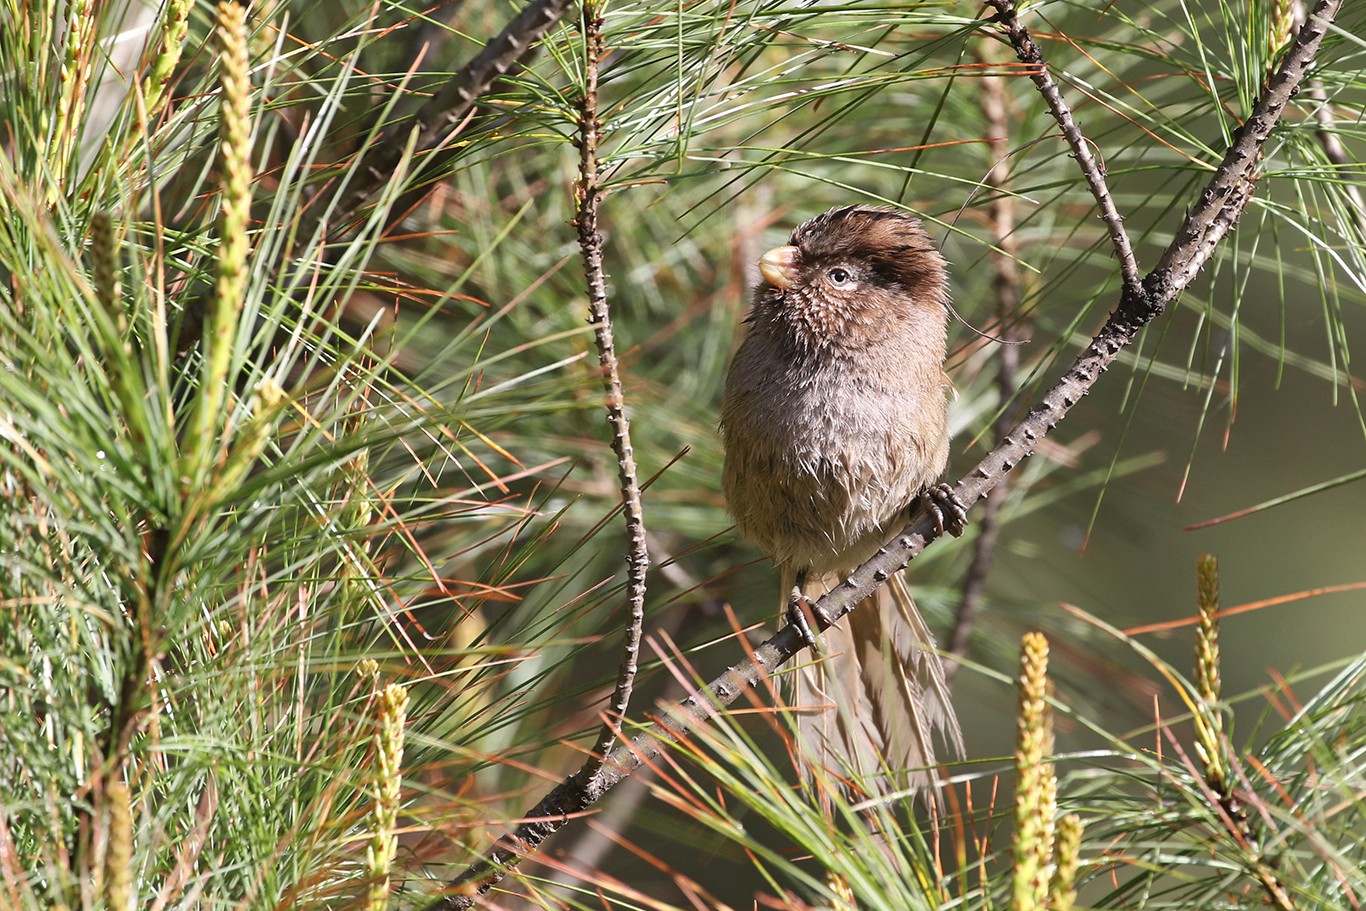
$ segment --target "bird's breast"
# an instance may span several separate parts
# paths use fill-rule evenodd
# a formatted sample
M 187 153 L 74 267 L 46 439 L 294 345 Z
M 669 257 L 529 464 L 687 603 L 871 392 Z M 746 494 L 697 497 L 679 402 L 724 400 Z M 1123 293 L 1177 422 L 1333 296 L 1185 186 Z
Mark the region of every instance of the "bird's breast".
M 778 563 L 825 571 L 846 570 L 867 558 L 884 542 L 890 526 L 919 491 L 942 471 L 944 460 L 944 397 L 936 384 L 937 403 L 920 401 L 899 383 L 873 382 L 842 369 L 822 369 L 809 364 L 794 370 L 766 372 L 749 370 L 738 354 L 723 405 L 722 426 L 726 447 L 724 483 L 728 504 L 743 534 L 771 554 Z

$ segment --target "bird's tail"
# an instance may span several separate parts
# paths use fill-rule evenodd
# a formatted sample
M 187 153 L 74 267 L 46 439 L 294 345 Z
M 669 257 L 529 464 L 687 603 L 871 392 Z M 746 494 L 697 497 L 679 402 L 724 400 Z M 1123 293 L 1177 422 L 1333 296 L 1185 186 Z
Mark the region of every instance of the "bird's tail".
M 887 794 L 910 786 L 927 794 L 938 781 L 935 741 L 936 734 L 958 758 L 964 754 L 961 734 L 932 635 L 916 608 L 902 574 L 897 574 L 823 635 L 823 654 L 796 668 L 792 704 L 797 711 L 797 744 L 805 762 L 815 769 L 825 769 L 873 794 Z M 807 579 L 802 593 L 812 604 L 838 580 L 835 576 Z M 784 593 L 792 593 L 795 578 L 785 578 Z

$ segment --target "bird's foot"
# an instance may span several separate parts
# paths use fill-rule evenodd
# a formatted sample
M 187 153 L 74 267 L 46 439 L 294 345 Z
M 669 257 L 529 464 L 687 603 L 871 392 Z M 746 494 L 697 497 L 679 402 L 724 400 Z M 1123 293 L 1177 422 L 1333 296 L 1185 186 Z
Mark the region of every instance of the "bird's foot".
M 936 531 L 940 534 L 947 532 L 955 537 L 961 537 L 968 521 L 966 507 L 948 484 L 941 483 L 928 487 L 920 494 L 920 498 L 929 512 L 934 516 Z
M 797 631 L 803 642 L 816 654 L 821 654 L 821 647 L 818 635 L 813 627 L 813 621 L 822 628 L 830 626 L 832 621 L 818 606 L 804 595 L 799 588 L 794 588 L 787 610 L 786 617 L 788 621 Z

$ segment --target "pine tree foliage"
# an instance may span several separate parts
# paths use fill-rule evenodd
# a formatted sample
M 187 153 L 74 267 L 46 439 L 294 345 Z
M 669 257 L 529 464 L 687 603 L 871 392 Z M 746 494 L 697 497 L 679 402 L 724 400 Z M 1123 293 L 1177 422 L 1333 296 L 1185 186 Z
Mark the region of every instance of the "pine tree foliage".
M 626 573 L 618 491 L 576 227 L 584 92 L 594 84 L 602 254 L 651 557 L 640 677 L 623 733 L 749 654 L 776 602 L 770 570 L 726 529 L 715 406 L 757 256 L 810 213 L 855 200 L 916 210 L 953 260 L 955 307 L 968 324 L 1029 346 L 1003 346 L 961 329 L 953 355 L 955 450 L 976 457 L 1053 382 L 1120 299 L 1121 268 L 1083 176 L 997 16 L 959 2 L 836 1 L 411 3 L 9 0 L 0 12 L 0 907 L 13 908 L 427 908 L 454 882 L 585 758 L 617 672 Z M 958 680 L 1010 693 L 1022 628 L 1047 627 L 1057 688 L 1036 694 L 1028 721 L 1047 749 L 1019 780 L 1052 782 L 1034 814 L 1030 888 L 1020 890 L 1008 759 L 966 762 L 941 800 L 869 805 L 855 787 L 810 793 L 798 783 L 780 688 L 758 686 L 566 827 L 481 898 L 490 907 L 1068 908 L 1350 908 L 1366 902 L 1366 662 L 1339 653 L 1261 693 L 1221 689 L 1217 569 L 1203 561 L 1191 600 L 1198 662 L 1178 666 L 1114 619 L 1046 606 L 1028 592 L 992 590 Z M 1251 203 L 1178 304 L 1119 356 L 1124 422 L 1138 438 L 1157 384 L 1200 400 L 1188 437 L 1235 414 L 1248 357 L 1312 379 L 1366 437 L 1352 357 L 1366 299 L 1366 217 L 1361 198 L 1366 14 L 1346 3 L 1261 152 Z M 1079 4 L 1052 0 L 1020 11 L 1098 160 L 1144 269 L 1156 262 L 1317 8 L 1280 0 Z M 1091 496 L 1157 459 L 1139 438 L 1084 459 L 1096 438 L 1084 412 L 1065 421 L 997 494 L 1000 533 L 1082 490 Z M 946 631 L 980 549 L 978 530 L 959 542 L 938 541 L 914 564 L 918 601 Z M 1156 698 L 1158 716 L 1143 730 L 1111 712 L 1096 673 Z M 1307 348 L 1263 329 L 1311 320 L 1323 344 Z M 1268 508 L 1301 480 L 1248 494 Z M 601 53 L 587 56 L 585 35 L 600 18 Z M 1360 471 L 1303 492 L 1360 484 Z

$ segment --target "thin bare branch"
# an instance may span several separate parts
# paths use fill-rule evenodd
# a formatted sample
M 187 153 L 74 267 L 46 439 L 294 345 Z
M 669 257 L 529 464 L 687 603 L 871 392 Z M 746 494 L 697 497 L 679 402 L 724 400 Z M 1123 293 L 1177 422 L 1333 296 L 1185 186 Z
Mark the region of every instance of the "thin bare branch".
M 579 206 L 575 221 L 589 290 L 589 322 L 594 328 L 606 400 L 607 420 L 613 431 L 612 447 L 617 459 L 620 489 L 628 543 L 626 605 L 621 658 L 614 692 L 599 737 L 582 771 L 588 778 L 597 778 L 604 758 L 615 746 L 631 695 L 637 670 L 643 621 L 649 556 L 638 480 L 607 297 L 598 215 L 602 192 L 597 148 L 600 130 L 598 95 L 599 62 L 603 59 L 602 20 L 597 3 L 586 2 L 584 12 L 585 47 L 585 87 L 579 126 L 580 174 L 577 191 Z
M 1306 94 L 1318 104 L 1313 113 L 1321 128 L 1315 132 L 1326 158 L 1339 169 L 1346 169 L 1354 163 L 1340 139 L 1338 127 L 1329 98 L 1321 80 L 1312 78 L 1308 83 Z M 1359 233 L 1366 235 L 1366 202 L 1363 198 L 1358 183 L 1352 181 L 1348 175 L 1342 173 L 1342 189 L 1352 204 L 1348 210 L 1354 225 Z M 1297 0 L 1290 5 L 1294 31 L 1302 28 L 1306 17 L 1303 3 Z
M 1053 79 L 1038 47 L 1020 20 L 1013 0 L 989 0 L 990 5 L 998 11 L 997 19 L 1003 25 L 1019 59 L 1030 67 L 1030 76 L 1062 131 L 1097 203 L 1110 235 L 1120 266 L 1126 293 L 1137 293 L 1140 271 L 1120 215 L 1106 183 L 1103 170 L 1096 160 L 1070 109 Z
M 560 19 L 573 0 L 536 0 L 525 8 L 436 94 L 412 116 L 386 128 L 386 134 L 393 138 L 372 145 L 362 168 L 364 179 L 351 190 L 333 221 L 341 230 L 348 230 L 351 223 L 393 179 L 405 153 L 404 137 L 417 133 L 413 153 L 429 174 L 442 166 L 451 156 L 450 143 L 464 128 L 474 113 L 481 98 L 499 80 L 525 59 L 535 45 Z M 400 218 L 430 190 L 432 185 L 429 179 L 420 182 L 400 196 L 391 209 L 394 218 Z
M 630 777 L 639 785 L 626 791 L 617 790 L 610 802 L 605 803 L 593 826 L 584 826 L 561 835 L 555 851 L 560 857 L 573 858 L 573 867 L 558 863 L 539 875 L 543 876 L 542 890 L 551 883 L 569 884 L 584 881 L 589 872 L 596 869 L 603 856 L 617 844 L 613 836 L 623 829 L 625 821 L 631 819 L 649 794 L 649 771 L 647 767 Z M 682 630 L 693 629 L 722 613 L 721 601 L 705 599 L 675 604 L 662 616 L 652 632 L 656 639 L 677 640 Z M 655 534 L 647 534 L 656 573 L 681 592 L 701 592 L 705 586 L 701 581 L 691 575 L 683 564 L 675 560 Z M 686 698 L 689 688 L 677 674 L 665 676 L 662 691 L 653 698 L 658 703 L 674 702 Z
M 1262 94 L 1250 115 L 1235 134 L 1233 142 L 1173 241 L 1144 282 L 1146 296 L 1165 305 L 1186 286 L 1208 259 L 1217 244 L 1234 224 L 1254 189 L 1253 178 L 1260 161 L 1260 152 L 1290 98 L 1297 92 L 1331 22 L 1341 7 L 1344 0 L 1319 0 L 1308 15 L 1283 63 Z
M 1314 113 L 1320 126 L 1316 135 L 1327 159 L 1340 170 L 1343 191 L 1351 202 L 1348 212 L 1358 232 L 1366 236 L 1366 201 L 1361 192 L 1359 183 L 1360 175 L 1354 178 L 1344 171 L 1355 164 L 1340 139 L 1336 120 L 1327 94 L 1320 80 L 1312 80 L 1309 85 L 1307 96 L 1319 104 Z
M 1053 388 L 982 461 L 956 484 L 953 492 L 969 507 L 987 495 L 1087 393 L 1124 348 L 1181 293 L 1244 208 L 1252 193 L 1252 174 L 1262 146 L 1319 48 L 1326 28 L 1340 10 L 1344 0 L 1319 0 L 1282 64 L 1157 267 L 1140 283 L 1125 283 L 1119 303 L 1097 335 Z M 651 725 L 606 756 L 596 776 L 576 771 L 523 815 L 524 822 L 497 842 L 486 858 L 468 868 L 451 885 L 452 893 L 432 904 L 431 909 L 466 909 L 575 814 L 583 812 L 620 781 L 680 740 L 807 646 L 800 632 L 789 624 L 696 694 L 661 714 Z M 813 613 L 820 622 L 837 620 L 918 555 L 938 534 L 934 517 L 921 507 L 895 539 L 819 600 Z M 1064 107 L 1059 115 L 1084 148 L 1085 141 Z M 1084 168 L 1098 167 L 1089 156 L 1077 159 Z M 1088 182 L 1104 184 L 1098 172 L 1088 175 Z
M 998 415 L 993 434 L 997 443 L 1008 433 L 1018 410 L 1011 405 L 1016 393 L 1019 347 L 1015 342 L 1028 335 L 1019 308 L 1021 298 L 1014 196 L 1010 191 L 1010 97 L 1003 77 L 992 74 L 979 79 L 979 101 L 988 138 L 987 149 L 994 162 L 983 183 L 995 192 L 989 207 L 992 247 L 989 253 L 994 273 L 993 288 L 996 300 L 997 327 L 1004 342 L 996 351 Z M 1001 527 L 1001 511 L 1009 496 L 1009 482 L 1007 478 L 989 494 L 976 524 L 977 532 L 955 619 L 946 646 L 945 677 L 950 681 L 960 666 L 959 659 L 965 656 L 982 602 Z M 979 56 L 984 64 L 996 63 L 994 45 L 984 45 Z

